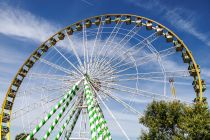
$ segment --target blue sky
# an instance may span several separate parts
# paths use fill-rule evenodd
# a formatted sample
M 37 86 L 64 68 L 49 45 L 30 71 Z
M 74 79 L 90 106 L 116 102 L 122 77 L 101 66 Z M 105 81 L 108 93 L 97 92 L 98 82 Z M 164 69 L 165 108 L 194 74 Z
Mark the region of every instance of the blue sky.
M 197 63 L 201 65 L 201 72 L 202 78 L 206 80 L 208 85 L 210 84 L 210 54 L 209 56 L 210 48 L 210 1 L 206 0 L 198 1 L 187 0 L 183 1 L 178 0 L 174 1 L 160 0 L 162 1 L 154 0 L 123 0 L 119 1 L 107 0 L 64 0 L 59 2 L 50 0 L 38 0 L 34 1 L 20 0 L 11 1 L 13 0 L 2 0 L 0 3 L 0 89 L 1 97 L 0 95 L 1 102 L 12 79 L 23 62 L 38 45 L 58 30 L 72 23 L 85 18 L 97 15 L 111 13 L 127 13 L 139 15 L 153 19 L 158 22 L 159 22 L 175 32 L 186 44 L 193 54 Z M 208 88 L 205 93 L 210 98 Z
M 210 49 L 210 42 L 209 38 L 210 34 L 209 23 L 210 25 L 209 14 L 209 0 L 198 2 L 200 3 L 189 1 L 152 1 L 154 0 L 144 1 L 124 0 L 119 2 L 110 0 L 102 1 L 89 1 L 83 0 L 71 1 L 64 1 L 57 3 L 50 1 L 44 1 L 38 0 L 33 2 L 20 0 L 16 1 L 11 1 L 1 1 L 0 6 L 1 13 L 0 32 L 0 47 L 1 51 L 0 56 L 1 57 L 0 64 L 0 68 L 1 72 L 0 76 L 2 80 L 1 87 L 2 92 L 5 92 L 12 78 L 22 63 L 37 46 L 48 37 L 57 30 L 66 26 L 74 22 L 87 17 L 108 13 L 130 13 L 144 16 L 156 20 L 172 30 L 180 36 L 190 49 L 192 51 L 197 63 L 201 65 L 202 73 L 203 78 L 209 83 L 210 71 L 209 72 L 210 63 L 209 65 L 210 56 L 208 53 Z M 31 32 L 32 27 L 35 31 Z

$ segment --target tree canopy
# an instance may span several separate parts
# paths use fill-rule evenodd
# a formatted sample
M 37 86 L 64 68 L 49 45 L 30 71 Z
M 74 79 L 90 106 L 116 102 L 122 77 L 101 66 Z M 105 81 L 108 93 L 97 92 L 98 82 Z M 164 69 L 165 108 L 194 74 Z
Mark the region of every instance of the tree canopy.
M 202 107 L 198 105 L 188 105 L 181 103 L 177 101 L 170 102 L 164 101 L 154 101 L 150 104 L 149 104 L 144 114 L 145 115 L 140 118 L 140 123 L 147 127 L 147 130 L 142 130 L 142 135 L 141 133 L 140 139 L 145 140 L 186 140 L 210 140 L 210 111 L 206 108 Z

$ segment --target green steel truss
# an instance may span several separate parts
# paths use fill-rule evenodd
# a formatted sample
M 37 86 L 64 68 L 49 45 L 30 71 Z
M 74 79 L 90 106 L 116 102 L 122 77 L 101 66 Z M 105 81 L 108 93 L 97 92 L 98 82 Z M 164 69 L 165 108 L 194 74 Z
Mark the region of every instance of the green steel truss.
M 42 130 L 41 129 L 52 117 L 53 116 L 57 114 L 57 115 L 52 122 L 45 134 L 42 138 L 42 140 L 46 140 L 50 136 L 57 124 L 61 122 L 61 120 L 74 97 L 77 95 L 80 88 L 83 90 L 83 95 L 77 99 L 70 109 L 70 112 L 68 112 L 67 117 L 64 123 L 62 124 L 60 129 L 54 139 L 59 140 L 63 134 L 66 129 L 66 133 L 65 138 L 68 139 L 70 138 L 75 127 L 79 117 L 82 109 L 83 101 L 85 101 L 87 111 L 89 120 L 90 132 L 91 136 L 91 140 L 112 140 L 112 138 L 102 111 L 96 98 L 91 88 L 90 83 L 88 83 L 88 79 L 84 79 L 83 82 L 79 82 L 74 85 L 64 96 L 52 109 L 40 122 L 30 133 L 30 135 L 25 139 L 28 140 L 34 138 L 35 134 Z M 82 88 L 80 87 L 81 83 L 83 83 L 83 84 Z

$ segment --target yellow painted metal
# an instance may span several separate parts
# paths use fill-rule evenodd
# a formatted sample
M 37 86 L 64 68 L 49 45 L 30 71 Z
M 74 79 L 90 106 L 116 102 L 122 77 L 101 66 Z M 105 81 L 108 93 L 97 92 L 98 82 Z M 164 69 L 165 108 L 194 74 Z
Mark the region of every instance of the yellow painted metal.
M 2 122 L 0 122 L 1 126 L 0 124 L 0 132 L 2 129 Z M 2 114 L 0 114 L 0 121 L 2 121 Z M 1 131 L 0 134 L 0 140 L 2 139 L 1 136 Z
M 176 97 L 176 90 L 174 86 L 171 87 L 172 96 L 175 97 Z
M 171 78 L 169 80 L 170 85 L 171 93 L 173 97 L 176 97 L 176 90 L 174 84 L 174 80 L 175 79 Z
M 188 53 L 191 59 L 197 74 L 197 75 L 200 91 L 197 95 L 198 97 L 199 95 L 199 100 L 202 105 L 203 94 L 202 87 L 201 79 L 200 74 L 200 73 L 195 60 L 192 54 L 188 48 L 182 40 L 173 32 L 169 29 L 163 25 L 151 19 L 144 17 L 136 15 L 128 14 L 103 14 L 105 15 L 100 15 L 91 17 L 83 20 L 81 20 L 70 25 L 62 29 L 53 35 L 49 38 L 36 49 L 29 57 L 20 68 L 12 81 L 8 90 L 5 96 L 2 106 L 1 110 L 1 114 L 5 113 L 4 112 L 5 105 L 6 103 L 7 98 L 8 100 L 8 95 L 13 84 L 16 78 L 23 67 L 29 59 L 33 56 L 35 52 L 40 49 L 42 45 L 49 41 L 52 37 L 54 37 L 59 33 L 63 31 L 68 27 L 74 26 L 78 23 L 80 23 L 89 19 L 95 19 L 97 17 L 103 17 L 108 15 L 113 16 L 126 16 L 137 17 L 151 22 L 155 23 L 169 32 L 181 43 Z M 3 138 L 1 138 L 2 122 L 2 117 L 0 117 L 0 140 Z M 7 134 L 7 139 L 10 140 L 10 133 Z M 10 129 L 10 120 L 7 124 L 8 128 Z M 11 119 L 12 112 L 12 108 L 9 113 Z M 14 105 L 14 99 L 15 101 L 14 97 L 12 101 L 13 105 Z M 126 20 L 120 20 L 123 22 Z M 91 24 L 95 24 L 94 22 Z M 111 21 L 114 22 L 114 20 Z M 196 79 L 196 77 L 193 78 Z M 131 21 L 134 22 L 136 21 Z M 51 47 L 50 45 L 49 47 Z

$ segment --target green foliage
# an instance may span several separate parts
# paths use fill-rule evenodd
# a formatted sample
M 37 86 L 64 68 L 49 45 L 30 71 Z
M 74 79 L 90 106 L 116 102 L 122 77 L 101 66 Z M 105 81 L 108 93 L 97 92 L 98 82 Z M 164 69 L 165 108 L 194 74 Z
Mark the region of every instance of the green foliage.
M 141 135 L 140 139 L 145 140 L 199 140 L 205 140 L 210 139 L 210 111 L 206 108 L 197 105 L 189 106 L 185 104 L 181 103 L 177 101 L 171 102 L 162 101 L 158 102 L 157 101 L 153 101 L 147 108 L 143 117 L 140 118 L 140 123 L 141 123 L 148 128 L 148 131 L 142 131 L 142 135 Z
M 185 110 L 185 113 L 182 117 L 181 115 L 182 125 L 180 125 L 181 130 L 182 129 L 185 130 L 186 133 L 189 134 L 189 138 L 199 140 L 205 139 L 206 140 L 210 140 L 210 111 L 207 109 L 197 105 L 193 107 L 187 107 L 189 108 Z

